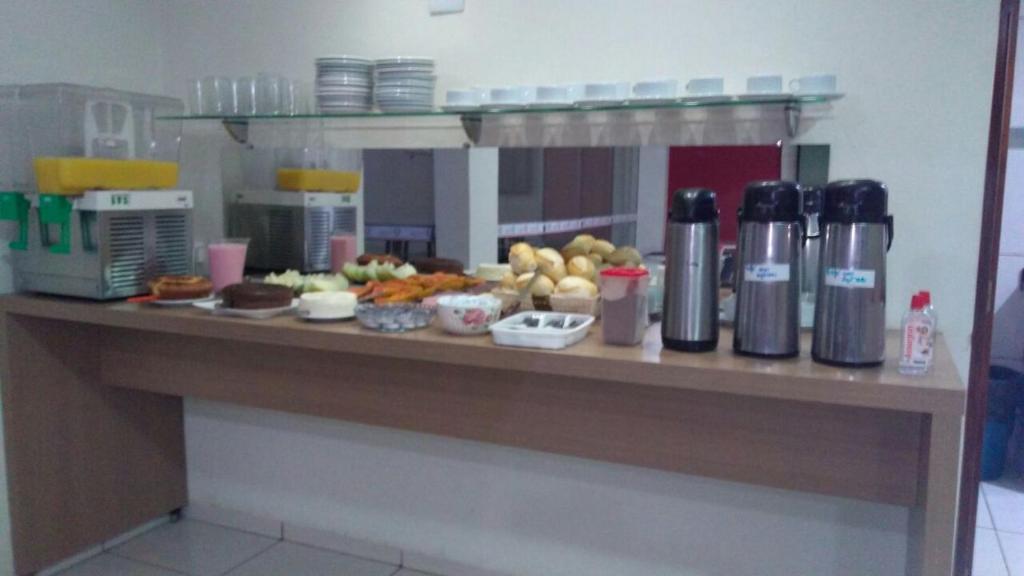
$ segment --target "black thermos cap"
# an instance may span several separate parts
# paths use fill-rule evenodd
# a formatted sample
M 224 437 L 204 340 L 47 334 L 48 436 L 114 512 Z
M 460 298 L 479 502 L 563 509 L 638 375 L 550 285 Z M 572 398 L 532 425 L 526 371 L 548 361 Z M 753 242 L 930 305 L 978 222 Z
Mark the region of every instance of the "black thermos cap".
M 787 222 L 800 221 L 802 213 L 801 191 L 797 183 L 784 181 L 756 181 L 748 184 L 745 189 L 740 219 L 744 221 L 765 222 Z
M 880 182 L 872 180 L 861 179 L 859 180 L 842 180 L 829 183 L 825 190 L 824 197 L 824 204 L 821 217 L 821 222 L 852 223 L 887 223 L 887 188 Z
M 716 202 L 716 194 L 713 190 L 701 188 L 678 189 L 673 196 L 670 218 L 672 222 L 689 223 L 713 222 L 718 220 L 719 213 Z

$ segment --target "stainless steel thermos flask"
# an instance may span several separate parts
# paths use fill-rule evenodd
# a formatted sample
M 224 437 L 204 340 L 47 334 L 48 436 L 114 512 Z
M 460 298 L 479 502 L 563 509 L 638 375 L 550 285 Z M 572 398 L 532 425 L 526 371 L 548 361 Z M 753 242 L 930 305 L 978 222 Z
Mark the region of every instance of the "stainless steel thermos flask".
M 664 298 L 662 317 L 662 341 L 664 347 L 678 351 L 697 352 L 714 350 L 717 346 L 719 334 L 718 282 L 718 268 L 719 214 L 714 191 L 706 189 L 683 189 L 675 192 L 667 227 L 667 243 Z
M 747 184 L 739 214 L 738 258 L 736 281 L 736 310 L 733 348 L 735 352 L 746 355 L 781 358 L 797 356 L 800 350 L 799 329 L 801 266 L 801 249 L 805 232 L 800 189 L 796 183 L 781 181 L 764 181 Z
M 893 237 L 893 217 L 887 213 L 887 189 L 882 183 L 871 180 L 844 180 L 830 183 L 825 190 L 820 225 L 822 235 L 812 354 L 814 361 L 841 366 L 877 366 L 884 361 L 885 341 L 886 258 Z

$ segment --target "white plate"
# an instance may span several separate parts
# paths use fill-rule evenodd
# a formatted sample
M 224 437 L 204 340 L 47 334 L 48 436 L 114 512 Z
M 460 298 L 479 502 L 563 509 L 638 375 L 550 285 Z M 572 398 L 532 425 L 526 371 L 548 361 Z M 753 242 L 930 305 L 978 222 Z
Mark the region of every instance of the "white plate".
M 299 299 L 293 299 L 291 305 L 286 307 L 249 310 L 251 309 L 241 309 L 225 308 L 221 306 L 221 300 L 210 300 L 193 304 L 196 307 L 211 312 L 215 315 L 232 316 L 253 319 L 267 319 L 293 310 L 297 308 L 299 303 Z
M 780 101 L 788 99 L 792 97 L 792 94 L 779 92 L 780 93 L 750 93 L 740 94 L 735 97 L 737 100 L 741 100 L 755 102 L 779 100 Z
M 194 299 L 168 300 L 158 300 L 150 301 L 149 303 L 157 306 L 170 307 L 178 307 L 192 305 L 203 302 L 215 300 L 214 296 L 206 296 L 206 297 Z
M 727 102 L 733 100 L 733 96 L 721 94 L 715 95 L 700 95 L 684 96 L 676 99 L 676 102 L 684 104 L 689 103 L 706 103 Z
M 299 311 L 297 315 L 302 320 L 313 322 L 331 322 L 352 320 L 356 317 L 354 313 L 344 316 L 313 316 L 303 313 L 303 311 Z
M 616 107 L 625 105 L 626 101 L 621 99 L 581 99 L 574 103 L 576 107 L 583 108 L 597 108 Z

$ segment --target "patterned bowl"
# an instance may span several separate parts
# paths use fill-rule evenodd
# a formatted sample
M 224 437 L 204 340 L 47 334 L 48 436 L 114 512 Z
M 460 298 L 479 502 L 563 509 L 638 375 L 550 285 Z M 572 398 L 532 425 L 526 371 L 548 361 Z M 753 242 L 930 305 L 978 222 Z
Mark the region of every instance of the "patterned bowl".
M 442 328 L 449 333 L 460 335 L 473 335 L 486 334 L 492 324 L 499 321 L 503 303 L 497 298 L 488 294 L 476 295 L 461 294 L 457 295 L 444 296 L 438 299 L 438 315 Z

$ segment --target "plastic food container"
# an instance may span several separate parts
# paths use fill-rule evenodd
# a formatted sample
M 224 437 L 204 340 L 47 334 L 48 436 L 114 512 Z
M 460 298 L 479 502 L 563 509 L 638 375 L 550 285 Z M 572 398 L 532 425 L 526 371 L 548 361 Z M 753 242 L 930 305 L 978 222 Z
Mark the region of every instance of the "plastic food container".
M 26 191 L 30 189 L 31 174 L 31 166 L 28 140 L 24 128 L 24 122 L 20 116 L 18 107 L 20 87 L 12 85 L 0 86 L 0 192 Z
M 37 157 L 33 161 L 38 191 L 45 194 L 76 195 L 88 190 L 97 189 L 130 190 L 174 188 L 178 182 L 178 163 L 147 160 L 116 160 L 93 158 L 65 157 L 61 158 L 47 157 Z
M 277 189 L 284 191 L 294 191 L 352 193 L 358 191 L 360 184 L 360 173 L 353 171 L 322 170 L 308 169 L 278 168 L 277 173 Z
M 594 316 L 548 312 L 522 312 L 494 324 L 490 329 L 495 344 L 503 346 L 548 349 L 562 349 L 575 344 L 584 339 L 595 320 Z
M 383 305 L 369 304 L 361 304 L 356 307 L 355 314 L 359 322 L 366 328 L 382 332 L 398 333 L 428 327 L 436 313 L 432 310 L 415 304 L 387 304 Z
M 43 157 L 77 157 L 150 160 L 178 162 L 181 123 L 157 119 L 164 116 L 181 116 L 184 112 L 183 101 L 172 98 L 70 84 L 36 84 L 21 86 L 18 93 L 18 107 L 28 139 L 32 158 Z
M 502 310 L 502 302 L 497 297 L 486 295 L 449 295 L 440 297 L 437 302 L 438 315 L 442 328 L 447 332 L 459 335 L 476 335 L 485 334 L 499 318 Z
M 642 342 L 648 323 L 648 291 L 650 276 L 647 270 L 638 268 L 610 268 L 602 271 L 600 277 L 600 288 L 602 303 L 602 331 L 604 342 L 608 344 L 633 346 Z

